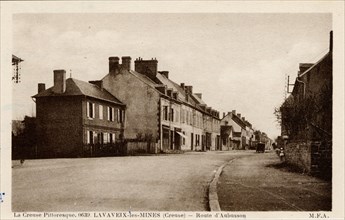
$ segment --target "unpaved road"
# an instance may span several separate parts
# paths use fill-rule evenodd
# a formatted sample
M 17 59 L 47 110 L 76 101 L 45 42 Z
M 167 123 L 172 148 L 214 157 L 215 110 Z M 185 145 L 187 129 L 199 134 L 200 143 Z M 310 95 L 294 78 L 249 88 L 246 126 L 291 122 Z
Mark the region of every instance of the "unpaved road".
M 262 154 L 253 154 L 249 156 L 236 159 L 224 168 L 218 183 L 218 195 L 220 206 L 223 211 L 330 211 L 332 206 L 332 186 L 331 182 L 327 182 L 304 174 L 299 173 L 289 172 L 287 168 L 283 166 L 278 157 L 274 152 Z
M 193 152 L 175 155 L 143 156 L 96 158 L 68 159 L 26 160 L 23 166 L 18 165 L 17 161 L 14 161 L 14 166 L 12 170 L 12 211 L 109 211 L 116 210 L 129 211 L 149 210 L 164 211 L 204 211 L 208 209 L 207 198 L 207 188 L 214 175 L 215 170 L 225 162 L 232 159 L 253 154 L 253 152 L 235 151 L 228 152 Z

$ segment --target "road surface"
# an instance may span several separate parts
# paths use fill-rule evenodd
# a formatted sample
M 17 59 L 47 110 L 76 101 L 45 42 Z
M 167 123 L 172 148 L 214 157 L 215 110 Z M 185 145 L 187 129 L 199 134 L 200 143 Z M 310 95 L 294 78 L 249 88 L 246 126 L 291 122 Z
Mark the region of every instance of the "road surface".
M 172 155 L 116 157 L 98 158 L 55 159 L 37 160 L 26 160 L 23 166 L 16 164 L 12 170 L 13 174 L 12 193 L 12 203 L 13 211 L 113 211 L 117 210 L 128 211 L 152 210 L 159 211 L 208 211 L 207 193 L 208 185 L 214 175 L 215 170 L 225 162 L 235 158 L 248 155 L 253 153 L 242 151 L 232 151 L 230 152 L 194 152 Z

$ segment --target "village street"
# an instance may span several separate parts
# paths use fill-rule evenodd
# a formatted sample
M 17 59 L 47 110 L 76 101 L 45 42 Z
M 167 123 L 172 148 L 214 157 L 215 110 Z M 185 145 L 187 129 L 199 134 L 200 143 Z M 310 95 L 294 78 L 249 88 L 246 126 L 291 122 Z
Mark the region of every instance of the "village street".
M 210 152 L 189 152 L 182 154 L 175 154 L 151 156 L 112 157 L 102 158 L 62 159 L 32 160 L 27 160 L 22 167 L 14 160 L 12 188 L 13 195 L 12 199 L 13 211 L 111 211 L 115 210 L 130 211 L 148 210 L 167 211 L 208 211 L 208 186 L 214 176 L 216 170 L 224 163 L 231 161 L 225 168 L 219 179 L 218 194 L 222 210 L 306 210 L 329 209 L 330 203 L 330 195 L 326 189 L 329 185 L 322 181 L 299 174 L 292 174 L 270 166 L 279 164 L 279 160 L 274 152 L 259 154 L 252 151 L 233 151 L 221 152 L 214 151 Z M 307 204 L 315 200 L 316 205 Z M 288 183 L 285 188 L 283 181 Z M 298 188 L 303 185 L 303 190 Z
M 216 152 L 190 152 L 182 154 L 118 157 L 67 159 L 26 160 L 23 166 L 18 165 L 18 161 L 14 161 L 12 188 L 13 195 L 12 199 L 13 211 L 82 211 L 141 210 L 200 211 L 208 210 L 207 193 L 208 185 L 214 175 L 214 171 L 226 161 L 243 156 L 253 154 L 253 152 L 238 151 L 224 152 Z

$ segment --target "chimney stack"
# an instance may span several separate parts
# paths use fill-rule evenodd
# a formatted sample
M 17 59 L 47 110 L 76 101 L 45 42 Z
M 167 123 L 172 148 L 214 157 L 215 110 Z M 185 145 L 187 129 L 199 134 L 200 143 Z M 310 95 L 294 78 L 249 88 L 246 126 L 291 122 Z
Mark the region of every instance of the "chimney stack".
M 119 69 L 119 57 L 109 57 L 109 73 L 116 73 Z
M 232 110 L 232 114 L 235 115 L 236 115 L 236 110 Z
M 225 114 L 227 113 L 223 112 L 223 118 L 227 115 Z
M 64 70 L 54 70 L 54 85 L 52 89 L 54 93 L 58 93 L 60 94 L 65 92 L 66 88 L 66 71 Z
M 158 72 L 160 73 L 166 77 L 167 78 L 169 78 L 169 71 L 162 71 Z
M 157 70 L 158 68 L 158 62 L 157 60 L 152 58 L 151 60 L 144 60 L 141 58 L 137 58 L 134 63 L 135 63 L 135 71 L 139 73 L 143 74 L 149 77 L 150 79 L 155 80 L 156 77 L 158 72 Z
M 122 66 L 125 70 L 130 71 L 131 69 L 131 57 L 129 56 L 123 56 L 122 59 Z
M 237 115 L 241 120 L 241 114 L 239 113 Z
M 245 117 L 242 117 L 242 120 L 245 121 Z
M 185 90 L 185 83 L 181 83 L 180 85 L 183 90 Z
M 45 84 L 43 83 L 38 83 L 38 93 L 40 93 L 44 91 L 45 91 Z

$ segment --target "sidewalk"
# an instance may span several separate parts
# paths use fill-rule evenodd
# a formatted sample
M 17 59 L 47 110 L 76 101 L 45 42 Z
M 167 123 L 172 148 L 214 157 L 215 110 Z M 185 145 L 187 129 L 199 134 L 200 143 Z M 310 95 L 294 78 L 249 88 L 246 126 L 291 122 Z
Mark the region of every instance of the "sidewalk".
M 332 204 L 332 183 L 304 174 L 291 172 L 281 162 L 274 151 L 267 153 L 254 153 L 250 156 L 235 160 L 224 168 L 218 182 L 218 197 L 220 205 L 222 211 L 322 211 L 330 211 Z

